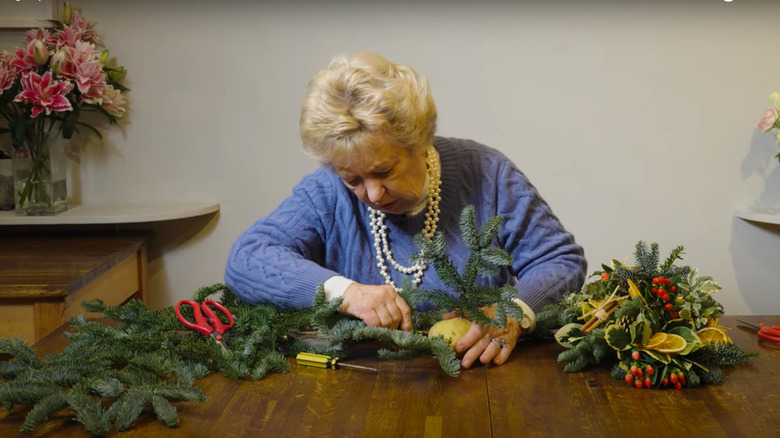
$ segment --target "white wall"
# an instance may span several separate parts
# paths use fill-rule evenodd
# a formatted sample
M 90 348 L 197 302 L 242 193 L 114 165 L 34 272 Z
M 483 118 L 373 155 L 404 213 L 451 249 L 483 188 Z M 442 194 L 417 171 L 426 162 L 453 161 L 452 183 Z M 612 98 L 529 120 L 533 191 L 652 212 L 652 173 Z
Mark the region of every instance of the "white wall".
M 780 2 L 747 0 L 643 1 L 391 2 L 129 1 L 82 0 L 75 4 L 93 21 L 112 53 L 128 70 L 130 112 L 119 129 L 108 130 L 102 149 L 91 143 L 82 151 L 78 195 L 83 203 L 117 202 L 216 201 L 222 205 L 220 215 L 206 224 L 198 223 L 192 236 L 169 224 L 161 228 L 180 235 L 155 250 L 149 277 L 154 307 L 169 305 L 200 287 L 221 280 L 231 242 L 256 219 L 270 212 L 290 191 L 293 184 L 316 166 L 301 153 L 297 130 L 298 108 L 308 79 L 336 53 L 357 49 L 377 50 L 392 60 L 410 64 L 430 77 L 439 109 L 441 135 L 473 138 L 503 151 L 523 169 L 585 249 L 592 271 L 613 257 L 631 262 L 637 240 L 658 241 L 664 256 L 677 244 L 686 246 L 685 262 L 714 277 L 724 288 L 716 297 L 731 314 L 778 314 L 780 274 L 780 227 L 745 222 L 732 216 L 734 206 L 756 204 L 780 206 L 780 170 L 772 157 L 778 152 L 772 136 L 760 134 L 755 126 L 768 105 L 767 94 L 780 87 L 780 57 L 776 56 L 780 32 L 776 19 Z

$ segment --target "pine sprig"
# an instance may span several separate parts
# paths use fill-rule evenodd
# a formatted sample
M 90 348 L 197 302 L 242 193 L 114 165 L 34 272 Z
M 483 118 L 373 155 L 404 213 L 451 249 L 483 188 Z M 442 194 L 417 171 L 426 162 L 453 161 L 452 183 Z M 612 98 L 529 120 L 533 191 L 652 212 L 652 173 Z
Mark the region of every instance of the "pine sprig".
M 474 206 L 469 205 L 464 208 L 460 218 L 461 231 L 466 245 L 470 248 L 471 253 L 461 275 L 445 251 L 446 247 L 443 233 L 438 233 L 430 241 L 423 235 L 418 235 L 415 240 L 422 253 L 412 258 L 415 262 L 434 266 L 438 275 L 445 284 L 451 288 L 449 292 L 441 290 L 416 290 L 412 298 L 412 304 L 433 304 L 436 309 L 451 309 L 480 325 L 505 327 L 507 317 L 522 320 L 522 309 L 511 300 L 517 293 L 511 286 L 497 287 L 477 284 L 477 277 L 493 277 L 504 267 L 512 263 L 512 257 L 502 249 L 492 246 L 503 220 L 500 216 L 489 218 L 480 230 L 477 226 Z M 485 315 L 485 310 L 490 307 L 489 315 Z

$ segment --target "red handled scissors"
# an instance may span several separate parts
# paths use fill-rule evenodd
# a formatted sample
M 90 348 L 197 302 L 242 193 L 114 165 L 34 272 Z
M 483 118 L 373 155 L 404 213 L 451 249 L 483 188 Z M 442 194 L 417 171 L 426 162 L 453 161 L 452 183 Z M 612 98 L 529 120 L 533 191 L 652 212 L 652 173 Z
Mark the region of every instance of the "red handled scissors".
M 234 325 L 234 318 L 230 311 L 221 304 L 211 300 L 207 300 L 200 304 L 192 300 L 180 300 L 175 307 L 175 312 L 179 321 L 187 327 L 215 340 L 219 344 L 223 351 L 227 351 L 227 347 L 223 339 L 224 333 Z M 195 320 L 194 323 L 186 319 L 180 312 L 180 306 L 187 304 L 192 307 Z M 223 323 L 212 306 L 225 315 L 229 321 L 228 325 Z
M 778 343 L 780 343 L 780 326 L 773 326 L 767 327 L 762 324 L 755 325 L 741 320 L 737 321 L 757 331 L 757 335 L 763 339 Z

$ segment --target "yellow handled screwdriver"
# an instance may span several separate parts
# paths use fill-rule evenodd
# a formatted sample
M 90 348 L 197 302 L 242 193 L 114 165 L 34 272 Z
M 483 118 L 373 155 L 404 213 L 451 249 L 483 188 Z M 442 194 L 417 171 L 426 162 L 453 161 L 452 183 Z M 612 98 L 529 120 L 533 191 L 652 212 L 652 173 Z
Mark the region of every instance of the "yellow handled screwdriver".
M 377 369 L 373 368 L 356 365 L 341 363 L 338 358 L 332 358 L 328 356 L 302 352 L 296 355 L 296 361 L 298 365 L 309 366 L 321 368 L 328 368 L 337 369 L 341 367 L 364 371 L 377 372 Z

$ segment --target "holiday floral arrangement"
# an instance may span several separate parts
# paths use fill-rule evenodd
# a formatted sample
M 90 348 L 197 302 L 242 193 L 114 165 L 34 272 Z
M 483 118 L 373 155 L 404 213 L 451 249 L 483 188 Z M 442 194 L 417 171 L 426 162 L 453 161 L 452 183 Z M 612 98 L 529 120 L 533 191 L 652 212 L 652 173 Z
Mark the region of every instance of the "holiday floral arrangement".
M 724 308 L 711 296 L 721 288 L 711 277 L 699 275 L 698 268 L 674 265 L 684 250 L 680 245 L 660 264 L 658 244 L 639 241 L 635 250 L 636 265 L 630 267 L 615 259 L 594 273 L 596 280 L 585 284 L 579 292 L 567 294 L 560 303 L 545 308 L 539 313 L 537 330 L 548 331 L 555 328 L 555 339 L 567 349 L 558 356 L 558 361 L 566 363 L 564 372 L 578 372 L 592 365 L 615 363 L 611 375 L 637 388 L 680 388 L 719 382 L 724 378 L 722 368 L 744 363 L 752 356 L 733 343 L 718 322 Z
M 84 113 L 95 113 L 105 117 L 110 124 L 116 124 L 126 111 L 126 102 L 123 92 L 128 90 L 119 83 L 125 73 L 124 67 L 109 67 L 109 50 L 102 48 L 102 41 L 94 29 L 94 23 L 83 19 L 79 11 L 66 2 L 62 6 L 59 20 L 50 20 L 51 30 L 44 28 L 32 29 L 26 33 L 25 45 L 10 53 L 0 52 L 0 119 L 6 122 L 0 125 L 0 134 L 9 133 L 15 156 L 23 156 L 31 161 L 29 172 L 18 194 L 17 203 L 25 204 L 38 201 L 37 197 L 48 198 L 45 185 L 50 182 L 51 176 L 49 145 L 58 138 L 70 139 L 82 127 L 102 138 L 100 131 L 82 119 Z
M 773 104 L 772 108 L 767 109 L 760 121 L 758 126 L 765 134 L 775 129 L 776 130 L 775 134 L 777 142 L 780 144 L 780 92 L 774 90 L 769 97 L 770 102 Z M 780 161 L 780 152 L 776 156 Z

